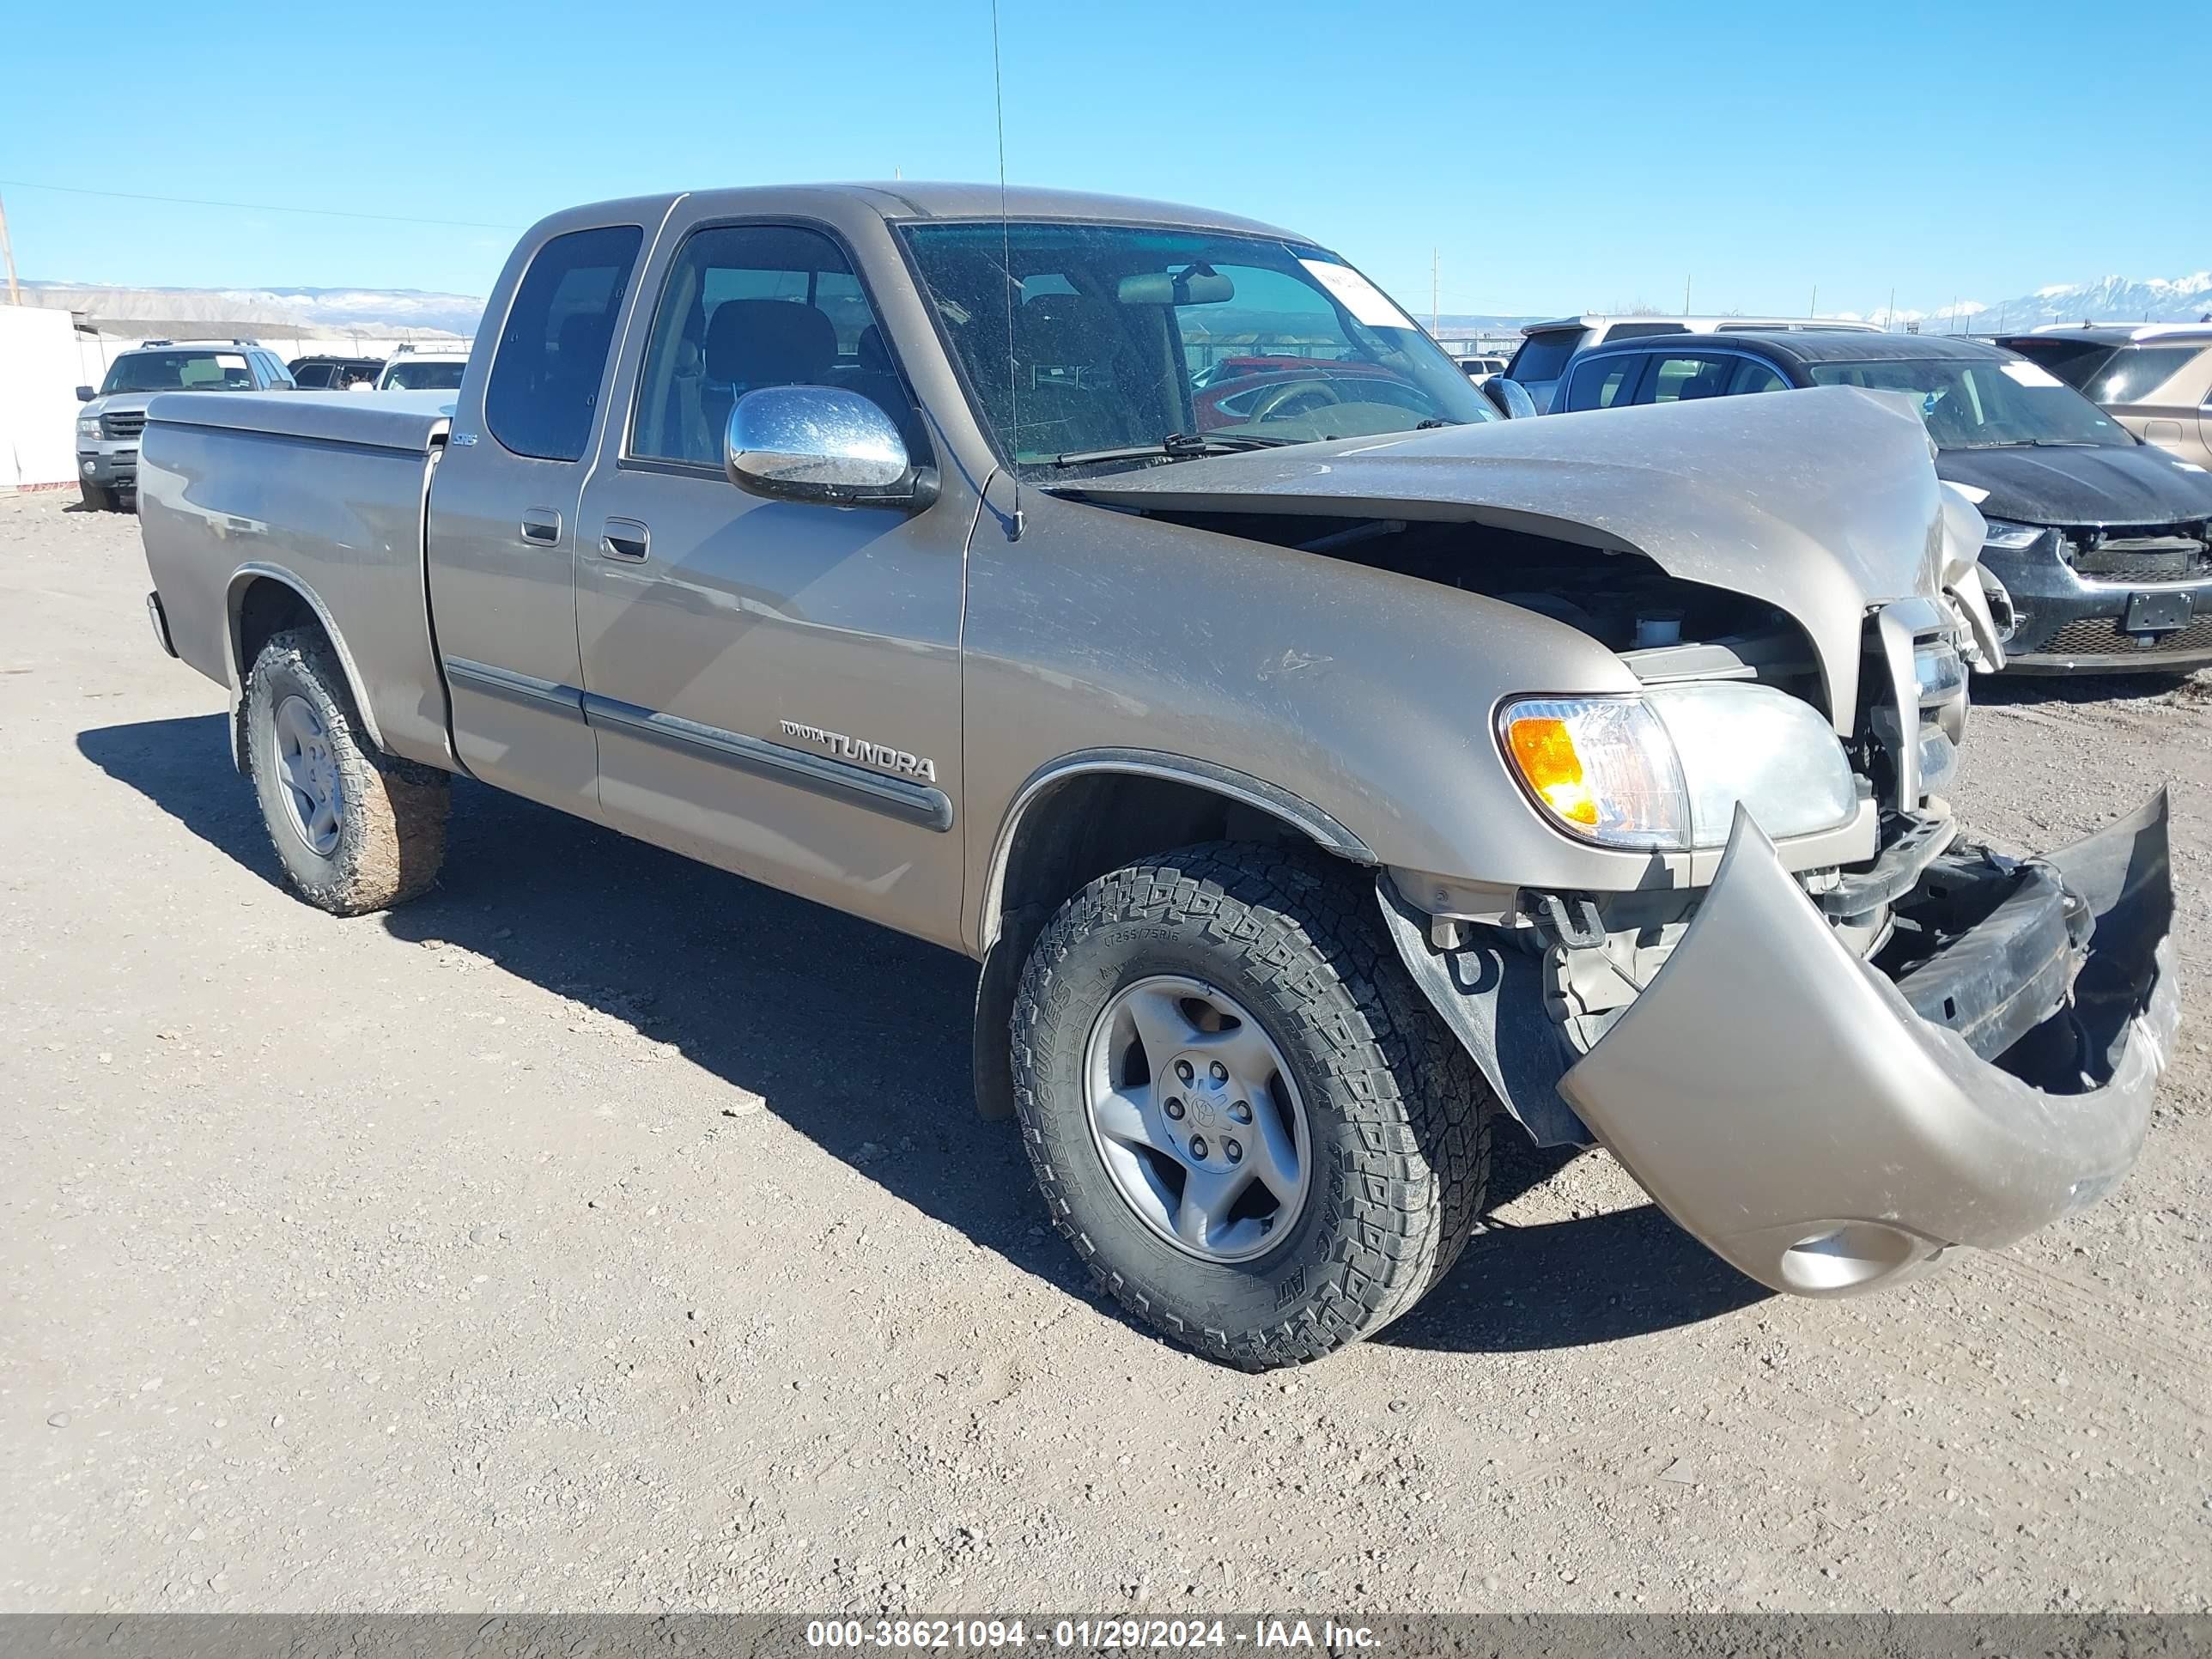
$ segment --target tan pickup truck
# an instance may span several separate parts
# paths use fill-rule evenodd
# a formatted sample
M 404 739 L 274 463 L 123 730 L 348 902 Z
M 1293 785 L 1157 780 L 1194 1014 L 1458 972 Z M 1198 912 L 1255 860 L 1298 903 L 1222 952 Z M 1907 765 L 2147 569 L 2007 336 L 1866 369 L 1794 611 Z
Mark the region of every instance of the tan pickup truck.
M 1975 569 L 1979 516 L 1939 485 L 1912 410 L 1855 390 L 1511 422 L 1391 300 L 1337 255 L 1291 232 L 1195 210 L 1051 192 L 897 184 L 665 195 L 573 210 L 532 229 L 509 261 L 456 392 L 156 398 L 137 469 L 156 635 L 234 695 L 234 750 L 298 893 L 338 914 L 398 903 L 434 881 L 455 773 L 963 951 L 981 962 L 973 1042 L 980 1103 L 1018 1116 L 1050 1218 L 1127 1308 L 1201 1352 L 1255 1368 L 1321 1357 L 1399 1316 L 1449 1268 L 1481 1212 L 1493 1121 L 1506 1115 L 1543 1143 L 1603 1142 L 1683 1226 L 1766 1285 L 1817 1297 L 1889 1283 L 1958 1245 L 2001 1246 L 2107 1190 L 2134 1160 L 2177 1014 L 2162 798 L 2080 848 L 2021 862 L 1972 846 L 1943 799 L 1968 722 L 1968 669 L 2002 659 Z

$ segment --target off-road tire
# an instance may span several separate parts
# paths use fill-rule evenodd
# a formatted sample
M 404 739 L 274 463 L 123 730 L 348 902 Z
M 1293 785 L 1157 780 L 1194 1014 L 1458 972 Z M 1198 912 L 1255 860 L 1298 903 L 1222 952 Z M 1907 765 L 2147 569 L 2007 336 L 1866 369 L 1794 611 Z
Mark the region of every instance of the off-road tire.
M 368 740 L 331 647 L 320 630 L 303 628 L 278 632 L 263 647 L 249 673 L 246 705 L 246 749 L 249 770 L 266 829 L 289 885 L 306 902 L 337 916 L 386 909 L 416 896 L 433 885 L 444 856 L 451 782 L 447 773 L 384 755 Z M 319 856 L 293 828 L 275 761 L 272 728 L 276 706 L 291 694 L 305 697 L 323 725 L 335 763 L 341 811 L 337 845 L 328 857 Z
M 80 483 L 82 505 L 88 511 L 107 512 L 118 510 L 119 503 L 118 493 L 112 488 L 88 483 Z
M 1011 1029 L 1016 1103 L 1026 1148 L 1054 1227 L 1074 1244 L 1099 1287 L 1162 1333 L 1208 1357 L 1254 1370 L 1314 1360 L 1378 1331 L 1413 1306 L 1452 1266 L 1480 1214 L 1488 1179 L 1494 1099 L 1477 1068 L 1409 981 L 1380 923 L 1370 875 L 1291 848 L 1218 842 L 1182 849 L 1100 877 L 1066 903 L 1043 931 L 1024 969 Z M 1100 1011 L 1122 986 L 1152 975 L 1182 975 L 1218 987 L 1255 1015 L 1280 1052 L 1305 1106 L 1316 1146 L 1310 1196 L 1283 1241 L 1253 1261 L 1215 1264 L 1176 1249 L 1145 1226 L 1115 1186 L 1091 1131 L 1082 1072 L 1089 1034 Z

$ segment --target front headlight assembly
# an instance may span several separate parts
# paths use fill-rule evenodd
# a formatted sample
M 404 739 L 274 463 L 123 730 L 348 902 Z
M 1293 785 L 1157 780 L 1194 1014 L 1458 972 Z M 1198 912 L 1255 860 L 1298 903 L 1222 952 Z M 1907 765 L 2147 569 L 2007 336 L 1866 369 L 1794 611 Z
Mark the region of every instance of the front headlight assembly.
M 1983 546 L 1985 550 L 1992 549 L 2006 551 L 2023 551 L 2033 546 L 2046 534 L 2046 527 L 1984 517 L 1985 532 Z
M 1740 802 L 1768 836 L 1779 839 L 1841 828 L 1858 811 L 1856 787 L 1844 751 L 1824 718 L 1812 706 L 1771 687 L 1727 681 L 1661 686 L 1636 696 L 1517 699 L 1503 705 L 1498 718 L 1499 743 L 1516 777 L 1545 814 L 1565 833 L 1601 846 L 1639 851 L 1685 851 L 1724 846 Z
M 101 435 L 101 423 L 99 416 L 80 417 L 76 422 L 76 432 L 81 436 L 96 438 Z

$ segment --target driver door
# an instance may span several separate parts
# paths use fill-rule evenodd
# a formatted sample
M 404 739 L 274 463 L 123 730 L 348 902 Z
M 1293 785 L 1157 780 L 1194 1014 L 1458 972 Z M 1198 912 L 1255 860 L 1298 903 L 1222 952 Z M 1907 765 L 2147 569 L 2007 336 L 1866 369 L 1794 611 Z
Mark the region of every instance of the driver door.
M 763 500 L 737 489 L 722 471 L 721 434 L 736 399 L 764 386 L 827 385 L 871 397 L 890 414 L 918 463 L 931 459 L 923 427 L 848 253 L 820 228 L 755 222 L 698 224 L 667 255 L 650 330 L 633 331 L 616 371 L 623 396 L 579 507 L 576 618 L 586 715 L 599 739 L 599 795 L 606 819 L 626 832 L 943 944 L 958 944 L 963 848 L 951 804 L 961 796 L 960 628 L 965 544 L 975 500 L 952 492 L 920 513 Z

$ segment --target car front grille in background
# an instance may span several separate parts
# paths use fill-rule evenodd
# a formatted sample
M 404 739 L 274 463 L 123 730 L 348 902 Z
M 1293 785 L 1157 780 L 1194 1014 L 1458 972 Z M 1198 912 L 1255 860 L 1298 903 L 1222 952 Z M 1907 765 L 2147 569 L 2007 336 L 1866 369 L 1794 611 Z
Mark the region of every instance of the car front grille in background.
M 2212 575 L 2212 523 L 2197 521 L 2167 526 L 2108 527 L 2063 532 L 2068 562 L 2084 578 L 2095 582 L 2135 584 L 2201 580 Z
M 142 433 L 146 419 L 143 410 L 109 412 L 101 416 L 104 434 L 112 439 L 135 437 Z
M 2165 656 L 2212 650 L 2212 616 L 2193 621 L 2185 628 L 2150 637 L 2147 645 L 2121 630 L 2118 622 L 2108 618 L 2080 619 L 2063 625 L 2050 642 L 2036 647 L 2033 656 L 2124 656 L 2151 660 Z

